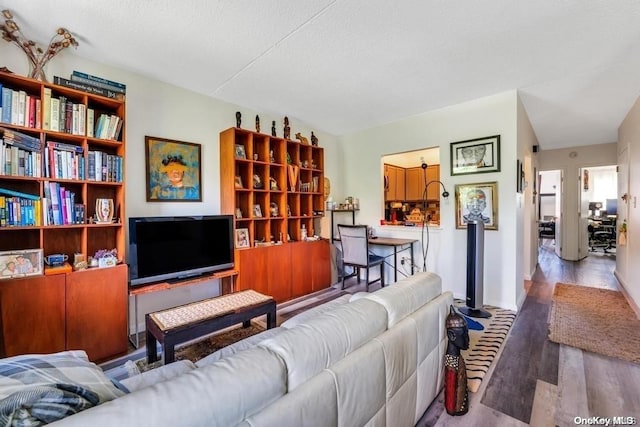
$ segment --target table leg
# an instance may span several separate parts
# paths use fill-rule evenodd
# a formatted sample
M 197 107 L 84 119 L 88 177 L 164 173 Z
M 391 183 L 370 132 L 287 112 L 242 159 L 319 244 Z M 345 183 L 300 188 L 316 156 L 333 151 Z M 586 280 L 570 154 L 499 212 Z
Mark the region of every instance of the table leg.
M 170 339 L 165 338 L 163 345 L 164 365 L 166 365 L 175 361 L 175 344 L 177 344 Z
M 410 253 L 411 265 L 411 273 L 413 276 L 414 272 L 414 242 L 411 242 L 410 245 L 410 249 L 411 255 Z
M 276 311 L 275 306 L 272 310 L 267 313 L 267 329 L 275 328 L 276 324 Z
M 394 245 L 393 247 L 394 253 L 394 282 L 397 282 L 397 246 Z
M 150 332 L 147 327 L 146 336 L 146 346 L 147 362 L 150 363 L 154 362 L 158 360 L 157 353 L 157 347 L 156 349 L 157 342 L 155 336 Z
M 243 321 L 242 324 L 243 328 L 246 328 L 250 326 L 251 324 L 251 320 L 245 320 L 247 321 Z

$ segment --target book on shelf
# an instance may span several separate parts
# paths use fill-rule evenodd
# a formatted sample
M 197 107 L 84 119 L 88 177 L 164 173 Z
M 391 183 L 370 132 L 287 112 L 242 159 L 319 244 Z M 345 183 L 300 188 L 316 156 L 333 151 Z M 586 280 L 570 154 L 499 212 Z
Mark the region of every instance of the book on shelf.
M 8 189 L 0 187 L 0 194 L 7 196 L 12 196 L 33 200 L 38 200 L 41 198 L 37 195 L 35 195 Z
M 90 94 L 94 94 L 121 101 L 125 101 L 125 94 L 112 90 L 96 86 L 92 84 L 66 79 L 58 76 L 54 76 L 54 84 L 85 92 Z
M 118 92 L 125 93 L 126 91 L 126 85 L 118 82 L 113 81 L 89 74 L 74 70 L 71 76 L 72 80 L 83 81 L 91 82 L 99 87 L 104 87 L 108 89 L 112 88 L 117 90 Z

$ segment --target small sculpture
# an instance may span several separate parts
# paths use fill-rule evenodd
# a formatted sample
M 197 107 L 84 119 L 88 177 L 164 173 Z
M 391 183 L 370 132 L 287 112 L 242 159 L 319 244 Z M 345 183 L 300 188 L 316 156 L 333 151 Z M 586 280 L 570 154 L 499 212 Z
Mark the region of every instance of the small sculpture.
M 257 132 L 259 133 L 260 131 L 260 120 L 259 115 L 256 115 L 255 121 L 256 131 Z
M 274 137 L 276 137 L 276 122 L 275 120 L 273 121 L 272 122 L 271 135 Z
M 299 132 L 295 134 L 295 138 L 299 140 L 302 144 L 309 145 L 309 142 L 307 138 L 301 135 Z
M 235 115 L 236 115 L 236 127 L 239 128 L 241 127 L 241 112 L 237 111 Z
M 445 387 L 445 407 L 448 414 L 456 416 L 466 414 L 469 408 L 468 401 L 468 394 L 466 368 L 464 360 L 460 353 L 461 349 L 468 349 L 469 343 L 468 327 L 465 318 L 457 313 L 451 304 L 450 312 L 445 321 L 445 325 L 447 332 L 448 344 L 445 356 L 445 375 L 444 379 Z
M 286 139 L 290 139 L 290 129 L 288 116 L 287 118 L 285 115 L 284 120 L 284 131 L 283 138 Z
M 318 146 L 318 138 L 315 136 L 313 130 L 311 133 L 311 144 L 314 146 Z

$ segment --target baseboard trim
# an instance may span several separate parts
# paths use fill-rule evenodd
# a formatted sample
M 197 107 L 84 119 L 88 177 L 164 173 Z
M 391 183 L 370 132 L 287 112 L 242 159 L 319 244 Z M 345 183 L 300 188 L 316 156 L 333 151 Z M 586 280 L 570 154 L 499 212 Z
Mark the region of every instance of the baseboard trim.
M 640 319 L 640 307 L 636 303 L 631 297 L 627 290 L 627 286 L 618 273 L 617 268 L 614 272 L 614 275 L 618 281 L 620 285 L 620 289 L 622 293 L 632 309 L 635 313 L 637 318 Z

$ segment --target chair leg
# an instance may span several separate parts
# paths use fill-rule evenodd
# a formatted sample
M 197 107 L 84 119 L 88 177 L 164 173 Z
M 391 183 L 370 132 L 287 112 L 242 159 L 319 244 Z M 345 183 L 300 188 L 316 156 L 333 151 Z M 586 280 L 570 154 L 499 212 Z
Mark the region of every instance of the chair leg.
M 344 290 L 345 288 L 345 274 L 346 276 L 345 267 L 343 263 L 342 274 L 341 280 L 342 284 L 342 285 L 341 289 Z
M 369 286 L 369 267 L 366 267 L 366 292 L 370 291 L 368 290 Z
M 381 263 L 380 266 L 380 274 L 381 288 L 385 286 L 384 273 L 384 263 Z
M 357 280 L 358 285 L 361 281 L 360 276 L 360 267 L 354 267 L 355 271 L 356 271 L 357 279 Z

